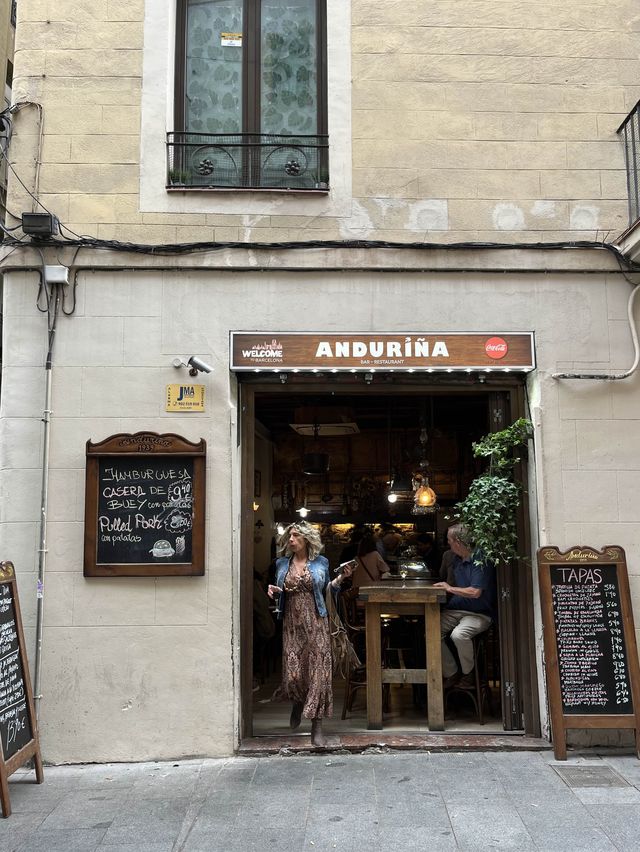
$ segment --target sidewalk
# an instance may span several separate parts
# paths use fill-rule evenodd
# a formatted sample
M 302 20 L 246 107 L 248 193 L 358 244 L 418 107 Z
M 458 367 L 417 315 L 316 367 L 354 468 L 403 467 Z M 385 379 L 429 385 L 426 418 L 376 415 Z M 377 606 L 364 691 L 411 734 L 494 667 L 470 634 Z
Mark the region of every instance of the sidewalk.
M 633 756 L 585 754 L 557 764 L 551 751 L 535 752 L 482 752 L 323 754 L 199 760 L 159 763 L 45 767 L 45 784 L 36 786 L 33 773 L 22 769 L 9 779 L 13 816 L 0 822 L 0 852 L 260 852 L 340 850 L 344 852 L 402 852 L 491 849 L 599 852 L 640 849 L 640 762 Z M 573 777 L 564 781 L 557 770 L 569 770 Z

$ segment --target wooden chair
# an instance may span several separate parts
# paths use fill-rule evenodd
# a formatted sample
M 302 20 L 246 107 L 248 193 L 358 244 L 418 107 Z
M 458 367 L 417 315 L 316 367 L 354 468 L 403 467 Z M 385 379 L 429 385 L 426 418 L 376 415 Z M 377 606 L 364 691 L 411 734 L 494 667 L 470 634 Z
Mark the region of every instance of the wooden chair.
M 472 638 L 474 653 L 474 684 L 469 686 L 463 686 L 456 684 L 445 691 L 445 708 L 447 707 L 450 696 L 455 693 L 467 695 L 473 703 L 480 726 L 484 724 L 483 710 L 485 701 L 490 715 L 493 713 L 491 688 L 489 684 L 487 662 L 487 646 L 493 626 Z

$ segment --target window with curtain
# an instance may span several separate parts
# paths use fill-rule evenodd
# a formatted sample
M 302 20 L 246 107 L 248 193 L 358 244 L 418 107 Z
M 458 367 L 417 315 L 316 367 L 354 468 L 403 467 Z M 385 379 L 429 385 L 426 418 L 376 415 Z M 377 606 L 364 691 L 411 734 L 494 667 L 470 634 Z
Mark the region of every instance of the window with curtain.
M 176 55 L 175 130 L 168 138 L 168 185 L 238 188 L 328 189 L 328 168 L 326 118 L 325 0 L 179 0 Z

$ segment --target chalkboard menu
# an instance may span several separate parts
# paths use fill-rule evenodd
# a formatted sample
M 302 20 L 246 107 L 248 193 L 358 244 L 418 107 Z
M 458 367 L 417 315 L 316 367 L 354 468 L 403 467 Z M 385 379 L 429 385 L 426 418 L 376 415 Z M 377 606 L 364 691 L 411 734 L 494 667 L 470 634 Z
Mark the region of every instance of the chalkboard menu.
M 635 728 L 639 748 L 637 719 L 640 708 L 637 652 L 624 550 L 610 545 L 599 552 L 591 548 L 575 547 L 563 553 L 550 546 L 538 551 L 539 575 L 543 615 L 546 671 L 556 757 L 566 758 L 566 728 Z
M 141 432 L 115 435 L 99 443 L 87 442 L 87 464 L 85 518 L 85 576 L 143 576 L 204 574 L 204 510 L 205 442 L 193 443 L 176 435 Z
M 20 656 L 13 590 L 7 582 L 1 582 L 0 587 L 0 738 L 4 759 L 7 760 L 28 743 L 33 737 L 27 704 L 25 677 Z
M 34 757 L 38 784 L 42 782 L 43 776 L 34 708 L 29 676 L 14 568 L 11 562 L 1 562 L 0 567 L 0 793 L 4 817 L 9 816 L 11 811 L 7 779 L 17 769 L 29 760 Z

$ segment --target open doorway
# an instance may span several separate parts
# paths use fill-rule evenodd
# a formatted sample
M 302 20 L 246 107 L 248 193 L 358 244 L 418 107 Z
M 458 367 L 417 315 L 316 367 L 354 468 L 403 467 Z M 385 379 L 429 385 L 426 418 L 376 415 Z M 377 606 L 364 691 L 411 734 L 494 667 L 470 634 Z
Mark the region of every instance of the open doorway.
M 400 539 L 399 554 L 415 555 L 419 540 L 429 539 L 434 545 L 428 561 L 432 579 L 439 570 L 452 508 L 464 497 L 473 478 L 483 470 L 482 462 L 473 457 L 472 444 L 490 431 L 501 429 L 523 413 L 518 384 L 504 388 L 399 385 L 368 387 L 321 383 L 283 387 L 254 383 L 243 384 L 243 474 L 245 495 L 251 498 L 251 512 L 245 512 L 245 527 L 251 526 L 251 541 L 243 557 L 242 711 L 244 736 L 275 736 L 287 734 L 290 707 L 269 700 L 280 678 L 280 624 L 261 621 L 253 600 L 268 581 L 279 528 L 305 514 L 308 521 L 318 525 L 332 570 L 344 559 L 355 533 L 364 528 L 377 535 L 392 528 Z M 446 732 L 538 733 L 537 700 L 531 639 L 532 610 L 530 577 L 516 566 L 499 573 L 500 618 L 483 646 L 483 673 L 487 688 L 482 694 L 483 723 L 472 696 L 453 693 L 447 697 L 445 724 Z M 418 734 L 428 731 L 424 710 L 424 690 L 400 683 L 391 685 L 385 697 L 384 730 Z M 334 715 L 327 732 L 346 735 L 367 730 L 366 690 L 358 690 L 343 719 L 345 680 L 334 680 Z M 421 626 L 397 622 L 388 626 L 392 642 L 389 666 L 404 666 Z M 416 515 L 412 477 L 418 469 L 426 473 L 437 498 L 436 506 Z M 527 529 L 523 522 L 522 537 L 526 547 Z

